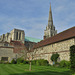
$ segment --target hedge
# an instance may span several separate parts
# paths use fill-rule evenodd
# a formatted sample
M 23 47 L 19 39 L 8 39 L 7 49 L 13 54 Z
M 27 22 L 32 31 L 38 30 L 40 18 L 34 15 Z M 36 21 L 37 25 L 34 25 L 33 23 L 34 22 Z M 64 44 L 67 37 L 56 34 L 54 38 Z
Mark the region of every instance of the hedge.
M 61 60 L 59 64 L 61 68 L 62 67 L 70 68 L 71 64 L 70 61 L 62 60 L 62 62 Z
M 70 57 L 71 65 L 71 69 L 74 73 L 75 71 L 75 45 L 74 45 L 70 47 Z

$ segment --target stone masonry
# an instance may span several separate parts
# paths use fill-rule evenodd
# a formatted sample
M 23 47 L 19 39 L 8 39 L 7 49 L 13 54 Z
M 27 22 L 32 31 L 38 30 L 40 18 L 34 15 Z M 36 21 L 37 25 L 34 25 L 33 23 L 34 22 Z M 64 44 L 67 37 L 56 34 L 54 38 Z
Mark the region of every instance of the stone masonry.
M 31 55 L 33 60 L 39 59 L 43 59 L 48 60 L 50 64 L 54 63 L 51 61 L 51 57 L 53 53 L 57 53 L 61 56 L 59 56 L 59 61 L 64 60 L 70 61 L 69 60 L 70 56 L 69 55 L 70 53 L 69 52 L 70 46 L 75 45 L 75 38 L 71 38 L 73 39 L 70 39 L 56 43 L 48 45 L 34 49 L 34 51 L 30 52 L 30 56 Z

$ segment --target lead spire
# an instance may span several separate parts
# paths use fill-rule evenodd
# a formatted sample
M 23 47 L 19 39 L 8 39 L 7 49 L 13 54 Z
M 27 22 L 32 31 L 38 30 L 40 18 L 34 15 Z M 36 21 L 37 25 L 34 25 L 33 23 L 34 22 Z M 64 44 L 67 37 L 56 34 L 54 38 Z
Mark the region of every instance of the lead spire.
M 52 26 L 53 24 L 52 12 L 51 9 L 51 4 L 50 2 L 50 7 L 49 14 L 48 25 L 48 26 Z

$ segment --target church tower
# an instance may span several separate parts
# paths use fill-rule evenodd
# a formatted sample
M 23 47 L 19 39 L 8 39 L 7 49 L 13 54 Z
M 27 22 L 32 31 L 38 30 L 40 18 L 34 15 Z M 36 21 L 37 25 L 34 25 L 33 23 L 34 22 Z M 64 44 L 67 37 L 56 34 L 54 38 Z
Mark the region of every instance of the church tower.
M 55 26 L 53 25 L 53 21 L 51 8 L 51 4 L 50 4 L 49 17 L 48 21 L 48 25 L 46 26 L 46 30 L 44 30 L 44 39 L 51 37 L 57 34 L 57 30 L 55 30 Z

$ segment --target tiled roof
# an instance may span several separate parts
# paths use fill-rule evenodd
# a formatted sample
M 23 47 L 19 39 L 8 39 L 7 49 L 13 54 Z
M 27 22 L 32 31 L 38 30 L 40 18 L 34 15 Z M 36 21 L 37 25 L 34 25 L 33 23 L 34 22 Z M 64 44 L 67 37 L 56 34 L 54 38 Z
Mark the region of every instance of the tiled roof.
M 41 47 L 46 45 L 51 44 L 65 40 L 75 37 L 75 26 L 71 28 L 60 33 L 54 36 L 47 39 L 43 40 L 39 42 L 35 45 L 34 46 L 33 48 Z

